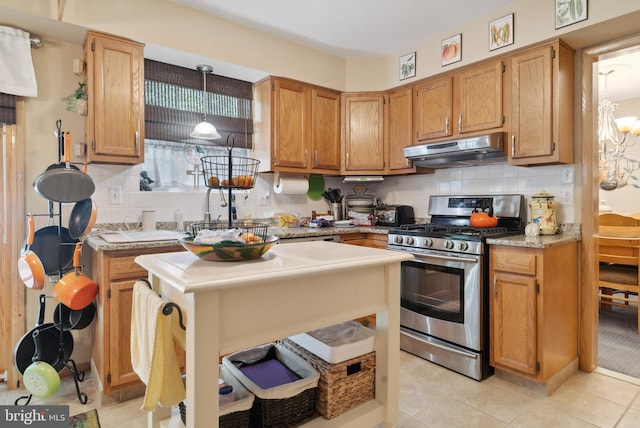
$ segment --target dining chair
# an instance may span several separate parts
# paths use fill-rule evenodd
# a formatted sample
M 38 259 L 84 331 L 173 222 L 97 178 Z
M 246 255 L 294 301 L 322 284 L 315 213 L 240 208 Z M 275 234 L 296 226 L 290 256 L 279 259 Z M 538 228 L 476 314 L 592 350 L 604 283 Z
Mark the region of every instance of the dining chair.
M 640 285 L 640 220 L 629 216 L 611 213 L 600 214 L 599 221 L 599 279 L 598 283 L 600 304 L 600 310 L 611 310 L 612 306 L 623 307 L 639 311 L 638 300 L 638 293 Z M 640 316 L 639 316 L 637 333 L 640 334 Z

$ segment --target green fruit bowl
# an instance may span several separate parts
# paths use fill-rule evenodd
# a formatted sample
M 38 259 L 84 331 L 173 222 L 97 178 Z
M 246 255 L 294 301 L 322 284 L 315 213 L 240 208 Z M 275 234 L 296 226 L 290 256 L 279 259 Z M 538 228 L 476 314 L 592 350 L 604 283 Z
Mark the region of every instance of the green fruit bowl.
M 263 242 L 250 244 L 246 244 L 233 241 L 222 241 L 213 245 L 197 243 L 194 243 L 192 237 L 182 238 L 179 241 L 182 246 L 203 260 L 210 261 L 238 261 L 251 260 L 259 258 L 280 241 L 277 236 L 267 236 Z

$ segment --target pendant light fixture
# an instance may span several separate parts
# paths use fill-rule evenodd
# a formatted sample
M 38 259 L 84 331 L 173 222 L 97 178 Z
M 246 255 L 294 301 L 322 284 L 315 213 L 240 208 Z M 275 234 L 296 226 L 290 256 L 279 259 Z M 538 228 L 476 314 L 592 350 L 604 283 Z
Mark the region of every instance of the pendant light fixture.
M 197 70 L 203 73 L 203 118 L 202 122 L 198 123 L 190 135 L 193 138 L 209 140 L 219 139 L 221 136 L 217 131 L 214 125 L 207 121 L 207 107 L 208 103 L 206 99 L 207 98 L 206 81 L 206 74 L 210 74 L 213 70 L 213 67 L 201 64 L 197 66 Z

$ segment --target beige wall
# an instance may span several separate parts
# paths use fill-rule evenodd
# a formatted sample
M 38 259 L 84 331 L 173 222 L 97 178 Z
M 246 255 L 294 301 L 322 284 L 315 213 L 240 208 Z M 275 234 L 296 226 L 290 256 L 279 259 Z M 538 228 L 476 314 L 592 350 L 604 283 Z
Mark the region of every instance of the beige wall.
M 568 35 L 616 17 L 638 11 L 640 7 L 637 1 L 621 0 L 590 0 L 587 20 L 555 31 L 553 2 L 524 0 L 517 1 L 470 22 L 463 23 L 445 33 L 435 36 L 388 57 L 346 60 L 196 11 L 167 0 L 67 0 L 62 21 L 75 25 L 128 37 L 144 43 L 160 46 L 262 71 L 268 74 L 289 77 L 345 91 L 384 90 L 468 64 L 549 38 Z M 515 44 L 489 53 L 488 48 L 488 22 L 509 13 L 514 13 Z M 57 19 L 57 0 L 26 2 L 22 0 L 0 0 L 0 6 L 25 12 L 44 18 Z M 442 68 L 439 58 L 441 40 L 457 33 L 462 33 L 462 61 Z M 416 77 L 400 82 L 398 75 L 399 56 L 412 51 L 417 51 Z M 590 38 L 586 36 L 573 39 L 573 48 L 605 40 Z M 631 22 L 626 32 L 637 31 L 637 26 Z
M 348 60 L 346 71 L 346 86 L 349 91 L 380 90 L 391 88 L 463 66 L 544 40 L 565 35 L 628 13 L 638 11 L 640 5 L 637 1 L 619 0 L 590 0 L 587 20 L 555 31 L 554 10 L 554 1 L 542 1 L 520 0 L 485 15 L 473 21 L 464 23 L 441 34 L 423 41 L 387 58 Z M 514 12 L 514 44 L 489 53 L 488 46 L 488 22 Z M 458 33 L 462 33 L 462 61 L 443 67 L 440 62 L 441 41 Z M 416 51 L 416 77 L 399 81 L 399 56 Z M 571 43 L 574 48 L 584 47 L 589 41 L 585 38 L 576 38 L 576 43 Z M 638 27 L 636 23 L 627 32 L 637 31 Z

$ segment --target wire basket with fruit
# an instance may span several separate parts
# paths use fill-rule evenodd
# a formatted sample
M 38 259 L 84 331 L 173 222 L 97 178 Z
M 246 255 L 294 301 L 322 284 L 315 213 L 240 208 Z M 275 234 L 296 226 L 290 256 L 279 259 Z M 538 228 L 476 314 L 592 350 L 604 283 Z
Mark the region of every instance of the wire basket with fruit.
M 258 171 L 260 161 L 256 159 L 234 156 L 217 155 L 213 156 L 205 156 L 200 159 L 206 186 L 218 189 L 226 189 L 230 188 L 235 189 L 249 189 L 254 187 Z M 229 173 L 231 170 L 231 178 Z

